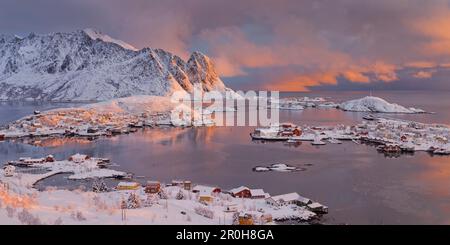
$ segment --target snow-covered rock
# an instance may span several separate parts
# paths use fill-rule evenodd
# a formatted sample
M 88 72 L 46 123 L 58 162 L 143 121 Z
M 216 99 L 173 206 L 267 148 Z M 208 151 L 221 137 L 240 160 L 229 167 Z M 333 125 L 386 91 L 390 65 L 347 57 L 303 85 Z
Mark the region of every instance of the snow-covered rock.
M 394 103 L 390 103 L 383 99 L 378 97 L 366 96 L 366 97 L 341 103 L 339 106 L 339 108 L 346 111 L 367 112 L 391 113 L 424 113 L 425 111 L 420 109 L 412 108 L 407 108 L 403 106 Z
M 138 49 L 127 43 L 121 40 L 118 40 L 111 37 L 97 30 L 91 29 L 92 28 L 83 29 L 85 30 L 83 31 L 90 37 L 94 40 L 98 39 L 103 41 L 105 42 L 114 43 L 126 49 L 128 49 L 134 51 L 138 51 Z
M 67 33 L 54 33 L 43 35 L 31 34 L 23 38 L 7 35 L 0 35 L 0 100 L 12 100 L 23 99 L 65 101 L 83 101 L 92 100 L 99 101 L 135 95 L 149 95 L 166 96 L 178 91 L 192 92 L 195 84 L 199 84 L 204 91 L 216 90 L 222 92 L 230 91 L 223 83 L 219 77 L 211 60 L 200 52 L 194 52 L 186 63 L 179 57 L 161 49 L 146 48 L 138 50 L 131 45 L 91 29 L 86 29 Z

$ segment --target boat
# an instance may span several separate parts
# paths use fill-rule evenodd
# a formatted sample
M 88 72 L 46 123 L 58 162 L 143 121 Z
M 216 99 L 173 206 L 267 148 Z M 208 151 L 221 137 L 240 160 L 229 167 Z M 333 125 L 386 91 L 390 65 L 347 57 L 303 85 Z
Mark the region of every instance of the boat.
M 362 118 L 369 121 L 372 121 L 376 119 L 372 114 L 367 114 L 362 117 Z
M 311 145 L 325 145 L 327 144 L 318 137 L 316 137 L 312 143 L 311 141 Z
M 301 141 L 299 141 L 291 138 L 287 140 L 287 143 L 297 143 Z
M 334 138 L 330 138 L 329 140 L 328 138 L 328 142 L 332 144 L 342 144 L 342 141 L 339 140 Z
M 359 142 L 355 139 L 351 139 L 352 142 L 359 145 L 361 143 Z
M 450 150 L 442 149 L 437 149 L 433 151 L 433 154 L 440 155 L 450 155 Z

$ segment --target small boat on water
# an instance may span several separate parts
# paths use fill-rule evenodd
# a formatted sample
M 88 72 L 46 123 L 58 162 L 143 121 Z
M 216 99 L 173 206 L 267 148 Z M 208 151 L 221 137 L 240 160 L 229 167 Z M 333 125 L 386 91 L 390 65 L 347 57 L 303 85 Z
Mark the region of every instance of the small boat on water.
M 315 146 L 321 145 L 325 145 L 327 144 L 318 137 L 316 137 L 312 143 L 311 141 L 311 145 L 317 145 Z
M 450 150 L 442 149 L 437 149 L 433 151 L 433 154 L 440 155 L 450 155 Z
M 360 144 L 362 144 L 355 139 L 352 139 L 352 142 L 359 145 Z
M 373 115 L 371 114 L 367 114 L 362 117 L 362 118 L 366 120 L 371 121 L 375 120 L 377 118 Z
M 291 138 L 287 140 L 287 143 L 297 143 L 301 142 L 299 141 Z
M 339 139 L 330 138 L 329 140 L 328 138 L 328 142 L 332 144 L 342 144 L 342 141 L 338 140 Z

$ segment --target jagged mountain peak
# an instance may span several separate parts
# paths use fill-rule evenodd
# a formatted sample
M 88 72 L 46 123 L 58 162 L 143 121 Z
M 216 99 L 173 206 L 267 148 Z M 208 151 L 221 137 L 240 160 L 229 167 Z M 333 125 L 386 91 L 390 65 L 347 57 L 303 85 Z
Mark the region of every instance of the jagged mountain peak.
M 227 91 L 225 86 L 216 73 L 213 62 L 206 56 L 199 52 L 194 52 L 187 62 L 171 53 L 161 49 L 144 48 L 136 51 L 126 46 L 126 43 L 112 38 L 98 31 L 89 29 L 65 33 L 37 34 L 28 35 L 22 39 L 0 36 L 0 100 L 22 99 L 53 100 L 57 101 L 64 100 L 76 101 L 87 100 L 104 100 L 135 95 L 169 95 L 174 92 L 180 90 L 191 92 L 194 84 L 201 84 L 205 91 L 218 90 L 223 92 Z
M 226 89 L 222 81 L 219 77 L 216 71 L 215 66 L 211 59 L 202 53 L 197 51 L 192 53 L 187 63 L 187 67 L 188 75 L 193 83 L 201 83 L 205 91 L 222 90 Z

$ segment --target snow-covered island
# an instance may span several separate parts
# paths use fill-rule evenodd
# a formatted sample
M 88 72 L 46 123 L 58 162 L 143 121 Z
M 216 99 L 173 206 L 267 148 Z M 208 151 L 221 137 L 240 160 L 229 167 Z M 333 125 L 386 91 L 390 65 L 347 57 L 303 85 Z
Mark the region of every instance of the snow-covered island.
M 280 172 L 293 172 L 300 171 L 304 170 L 304 168 L 300 168 L 295 166 L 291 166 L 286 164 L 277 163 L 269 166 L 258 166 L 253 168 L 253 171 L 258 172 L 267 172 L 271 171 Z
M 215 124 L 210 115 L 200 113 L 189 107 L 184 104 L 176 104 L 168 97 L 142 95 L 118 99 L 72 108 L 64 108 L 40 112 L 35 112 L 34 115 L 27 116 L 7 125 L 0 129 L 0 139 L 10 139 L 28 137 L 46 137 L 50 136 L 61 137 L 88 137 L 92 138 L 100 136 L 109 136 L 126 133 L 135 132 L 137 128 L 161 126 L 210 126 Z M 174 111 L 179 113 L 175 116 L 171 115 Z
M 290 123 L 274 124 L 268 127 L 257 128 L 250 135 L 253 140 L 297 142 L 304 141 L 311 141 L 311 145 L 324 145 L 328 142 L 334 144 L 339 144 L 343 141 L 352 141 L 359 144 L 360 141 L 364 142 L 373 143 L 378 146 L 377 150 L 391 156 L 397 156 L 403 153 L 412 153 L 418 151 L 425 151 L 435 155 L 450 155 L 450 129 L 447 125 L 421 123 L 397 119 L 379 117 L 375 117 L 371 120 L 364 120 L 359 124 L 350 126 L 346 125 L 341 125 L 321 127 L 306 125 L 300 126 Z
M 370 96 L 366 96 L 366 97 L 358 99 L 348 101 L 340 103 L 333 102 L 321 97 L 312 98 L 306 97 L 295 97 L 283 98 L 276 100 L 271 100 L 270 108 L 273 108 L 283 110 L 302 110 L 306 108 L 315 108 L 320 109 L 335 108 L 340 109 L 346 111 L 363 112 L 384 113 L 403 113 L 407 114 L 420 113 L 425 113 L 425 111 L 421 109 L 413 108 L 408 108 L 394 103 L 390 103 L 383 99 L 378 97 Z
M 289 98 L 272 99 L 270 100 L 270 104 L 272 104 L 268 107 L 281 110 L 303 110 L 306 108 L 336 108 L 338 105 L 333 102 L 328 101 L 324 98 L 320 97 L 316 97 L 312 98 L 308 97 L 287 97 Z
M 254 189 L 243 186 L 226 191 L 216 186 L 192 185 L 191 181 L 173 181 L 167 184 L 152 180 L 143 185 L 132 180 L 119 182 L 115 188 L 108 187 L 102 179 L 95 179 L 91 189 L 79 189 L 72 191 L 52 188 L 48 188 L 44 191 L 38 191 L 32 187 L 36 182 L 59 173 L 68 172 L 74 173 L 68 178 L 75 179 L 114 177 L 125 173 L 99 167 L 98 164 L 107 160 L 92 158 L 85 155 L 77 154 L 66 160 L 57 161 L 51 156 L 38 159 L 24 158 L 8 163 L 4 168 L 0 169 L 0 224 L 117 224 L 206 224 L 211 225 L 224 224 L 228 225 L 273 224 L 279 222 L 296 220 L 300 222 L 306 222 L 315 220 L 328 211 L 327 207 L 295 193 L 291 193 L 277 196 L 272 196 L 261 189 Z M 28 173 L 19 171 L 19 168 L 40 168 L 48 171 L 40 173 Z
M 407 108 L 403 106 L 394 103 L 390 103 L 383 99 L 378 97 L 370 96 L 366 96 L 366 97 L 359 99 L 347 101 L 342 103 L 338 105 L 338 109 L 339 108 L 345 111 L 365 112 L 384 113 L 403 113 L 407 114 L 420 113 L 425 113 L 425 111 L 421 109 L 413 108 Z

